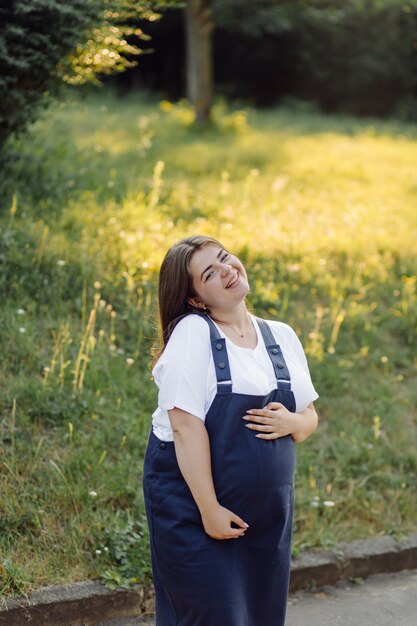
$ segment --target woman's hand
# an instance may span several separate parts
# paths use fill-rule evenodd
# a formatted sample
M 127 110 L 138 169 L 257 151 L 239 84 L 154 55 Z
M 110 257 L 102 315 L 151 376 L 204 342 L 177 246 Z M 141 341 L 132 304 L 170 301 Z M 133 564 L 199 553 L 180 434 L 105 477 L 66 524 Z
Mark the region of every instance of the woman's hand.
M 246 427 L 257 432 L 256 437 L 263 439 L 270 440 L 289 435 L 298 443 L 307 438 L 317 428 L 318 419 L 312 402 L 303 412 L 297 413 L 290 412 L 282 403 L 272 402 L 262 409 L 255 409 L 249 410 L 243 418 L 247 423 Z
M 201 514 L 203 525 L 207 534 L 215 539 L 226 539 L 237 538 L 243 535 L 248 526 L 241 518 L 219 504 L 215 492 L 211 470 L 210 445 L 207 431 L 204 424 L 199 418 L 180 409 L 176 408 L 168 410 L 169 417 L 173 428 L 175 450 L 179 466 L 183 476 L 188 485 Z M 232 529 L 232 523 L 239 527 Z
M 202 520 L 205 531 L 210 537 L 219 540 L 238 538 L 244 535 L 248 525 L 242 519 L 226 508 L 221 506 L 220 503 L 211 507 L 206 511 L 202 512 Z M 240 528 L 232 528 L 231 523 L 233 523 Z

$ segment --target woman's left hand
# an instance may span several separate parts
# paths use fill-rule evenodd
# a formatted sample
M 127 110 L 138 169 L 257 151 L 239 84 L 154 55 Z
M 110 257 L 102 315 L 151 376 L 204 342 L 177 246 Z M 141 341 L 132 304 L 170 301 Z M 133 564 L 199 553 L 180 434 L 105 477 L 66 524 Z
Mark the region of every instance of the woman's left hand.
M 258 431 L 257 438 L 270 440 L 289 435 L 291 435 L 296 443 L 300 443 L 310 436 L 316 430 L 318 423 L 318 418 L 313 403 L 309 404 L 304 411 L 292 413 L 282 404 L 277 402 L 271 402 L 262 409 L 255 409 L 249 410 L 243 418 L 246 422 L 246 427 L 251 430 Z
M 290 412 L 283 404 L 276 402 L 271 402 L 262 409 L 255 409 L 249 410 L 243 418 L 247 423 L 246 427 L 251 430 L 258 431 L 257 438 L 268 439 L 274 439 L 292 434 L 297 428 L 297 420 L 298 414 Z

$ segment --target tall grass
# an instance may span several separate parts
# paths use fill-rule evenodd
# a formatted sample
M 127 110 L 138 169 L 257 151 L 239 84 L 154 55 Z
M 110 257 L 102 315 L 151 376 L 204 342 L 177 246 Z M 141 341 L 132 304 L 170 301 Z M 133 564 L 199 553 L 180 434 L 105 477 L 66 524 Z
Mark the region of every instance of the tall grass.
M 321 397 L 317 405 L 321 421 L 318 432 L 298 449 L 294 550 L 381 533 L 404 534 L 415 528 L 416 449 L 417 265 L 415 254 L 417 172 L 415 168 L 416 126 L 322 115 L 306 110 L 237 111 L 217 104 L 214 128 L 200 135 L 194 128 L 189 107 L 100 94 L 58 106 L 33 127 L 29 139 L 16 141 L 1 184 L 4 203 L 0 237 L 2 308 L 0 335 L 2 343 L 0 451 L 0 588 L 4 594 L 44 584 L 98 575 L 115 584 L 149 576 L 140 481 L 141 463 L 157 394 L 149 371 L 149 349 L 156 332 L 155 282 L 160 262 L 169 244 L 192 232 L 217 236 L 246 263 L 252 289 L 248 303 L 257 314 L 290 323 L 299 334 L 308 354 L 312 376 Z

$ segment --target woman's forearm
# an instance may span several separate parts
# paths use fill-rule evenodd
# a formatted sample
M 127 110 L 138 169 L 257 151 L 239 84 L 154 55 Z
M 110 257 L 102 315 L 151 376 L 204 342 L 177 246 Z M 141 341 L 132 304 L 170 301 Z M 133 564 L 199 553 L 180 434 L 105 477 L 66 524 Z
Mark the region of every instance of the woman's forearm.
M 270 402 L 264 409 L 252 409 L 247 411 L 243 418 L 246 422 L 246 427 L 256 432 L 257 431 L 256 437 L 261 439 L 270 440 L 290 435 L 297 444 L 303 441 L 316 430 L 318 423 L 318 417 L 312 402 L 303 412 L 290 412 L 283 404 L 276 402 Z
M 199 509 L 205 531 L 211 537 L 219 540 L 235 538 L 243 535 L 248 528 L 248 524 L 235 513 L 220 505 L 217 499 L 214 487 L 211 469 L 210 447 L 208 434 L 204 424 L 200 419 L 184 411 L 175 408 L 168 411 L 174 435 L 174 441 L 177 461 L 182 474 L 189 487 L 193 497 Z
M 296 417 L 296 426 L 291 434 L 293 438 L 296 443 L 300 443 L 312 434 L 316 429 L 318 425 L 318 417 L 313 404 L 312 403 L 303 411 L 293 415 L 298 417 Z
M 209 438 L 204 423 L 196 417 L 182 410 L 174 408 L 168 411 L 171 424 L 173 429 L 175 449 L 179 467 L 184 478 L 188 485 L 201 514 L 217 503 L 212 476 Z

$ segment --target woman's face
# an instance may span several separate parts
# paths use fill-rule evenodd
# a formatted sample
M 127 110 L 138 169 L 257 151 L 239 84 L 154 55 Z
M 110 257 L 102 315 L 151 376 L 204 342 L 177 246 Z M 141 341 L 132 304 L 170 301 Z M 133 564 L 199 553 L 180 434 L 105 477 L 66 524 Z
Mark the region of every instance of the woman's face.
M 194 253 L 190 261 L 189 268 L 196 296 L 191 303 L 199 305 L 203 304 L 210 309 L 228 309 L 242 302 L 249 290 L 249 286 L 246 272 L 240 260 L 223 249 L 213 244 L 208 244 Z

